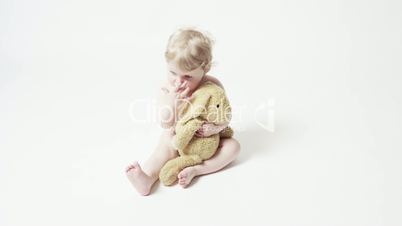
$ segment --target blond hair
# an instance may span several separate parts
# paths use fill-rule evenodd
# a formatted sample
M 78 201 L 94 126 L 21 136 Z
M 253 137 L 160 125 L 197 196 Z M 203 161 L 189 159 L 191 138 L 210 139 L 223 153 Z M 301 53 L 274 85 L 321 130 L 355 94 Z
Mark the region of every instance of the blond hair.
M 167 47 L 165 53 L 165 57 L 167 62 L 173 61 L 177 63 L 178 67 L 182 70 L 191 71 L 201 66 L 206 74 L 211 68 L 212 56 L 212 48 L 213 42 L 211 38 L 205 33 L 207 32 L 202 32 L 193 28 L 182 28 L 173 33 L 169 38 Z

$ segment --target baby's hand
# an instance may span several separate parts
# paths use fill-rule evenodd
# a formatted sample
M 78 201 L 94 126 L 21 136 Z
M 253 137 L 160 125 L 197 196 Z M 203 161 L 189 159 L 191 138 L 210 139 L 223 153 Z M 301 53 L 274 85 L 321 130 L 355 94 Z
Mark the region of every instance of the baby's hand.
M 227 126 L 225 125 L 216 125 L 212 123 L 205 123 L 197 130 L 195 135 L 198 137 L 208 137 L 212 135 L 217 134 Z
M 165 97 L 165 103 L 174 108 L 176 107 L 179 108 L 184 102 L 189 101 L 191 97 L 189 95 L 190 91 L 189 87 L 186 87 L 187 83 L 187 81 L 186 81 L 181 84 L 175 84 L 175 86 L 171 86 L 169 85 L 161 88 L 164 93 L 166 94 Z

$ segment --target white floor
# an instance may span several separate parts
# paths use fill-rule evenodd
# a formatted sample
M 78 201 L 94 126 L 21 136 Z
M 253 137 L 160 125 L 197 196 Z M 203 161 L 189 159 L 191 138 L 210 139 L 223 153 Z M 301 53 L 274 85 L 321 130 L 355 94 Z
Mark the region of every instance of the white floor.
M 242 3 L 219 1 L 149 1 L 141 4 L 130 1 L 0 1 L 0 226 L 31 225 L 142 225 L 402 225 L 402 90 L 402 3 L 398 1 L 249 1 Z M 138 196 L 125 178 L 124 167 L 135 159 L 144 162 L 155 146 L 161 131 L 153 117 L 156 113 L 153 106 L 157 90 L 165 75 L 163 52 L 169 34 L 180 25 L 196 25 L 211 32 L 216 40 L 215 57 L 216 64 L 211 73 L 219 78 L 225 86 L 235 111 L 232 125 L 242 146 L 240 157 L 223 171 L 198 178 L 189 188 L 155 186 L 152 195 L 145 197 Z M 132 116 L 142 117 L 143 122 L 134 121 Z

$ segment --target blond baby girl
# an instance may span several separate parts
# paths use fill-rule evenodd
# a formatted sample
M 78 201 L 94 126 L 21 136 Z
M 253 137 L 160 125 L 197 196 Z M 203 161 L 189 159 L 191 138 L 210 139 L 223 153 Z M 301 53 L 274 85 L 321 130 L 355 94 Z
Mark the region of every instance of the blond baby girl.
M 179 29 L 170 36 L 165 54 L 168 70 L 166 83 L 161 89 L 159 100 L 161 112 L 161 126 L 165 129 L 162 133 L 158 143 L 154 151 L 145 163 L 141 167 L 137 161 L 129 165 L 126 169 L 126 174 L 133 187 L 142 195 L 148 195 L 154 183 L 158 180 L 159 172 L 165 163 L 178 155 L 177 149 L 172 145 L 172 141 L 175 134 L 174 129 L 177 118 L 177 113 L 184 102 L 190 98 L 192 93 L 202 84 L 208 81 L 214 82 L 223 88 L 219 80 L 212 76 L 207 74 L 211 68 L 212 54 L 212 41 L 205 33 L 195 29 L 189 28 L 185 29 Z M 210 159 L 203 162 L 203 164 L 185 168 L 178 174 L 178 183 L 184 188 L 188 186 L 194 177 L 218 171 L 230 163 L 238 156 L 240 149 L 240 144 L 236 139 L 232 138 L 221 139 L 217 153 Z M 228 125 L 217 125 L 206 123 L 196 132 L 196 136 L 205 137 L 218 133 Z

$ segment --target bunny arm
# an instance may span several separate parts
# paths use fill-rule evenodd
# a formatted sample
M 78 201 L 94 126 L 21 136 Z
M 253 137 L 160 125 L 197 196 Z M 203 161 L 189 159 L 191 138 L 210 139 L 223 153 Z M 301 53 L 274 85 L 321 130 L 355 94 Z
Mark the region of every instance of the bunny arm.
M 233 136 L 234 132 L 232 128 L 228 126 L 219 133 L 221 138 L 229 138 Z
M 197 118 L 188 121 L 183 125 L 180 126 L 180 128 L 176 128 L 176 133 L 174 143 L 174 145 L 177 149 L 182 150 L 188 145 L 190 141 L 193 137 L 196 131 L 200 128 L 204 121 L 201 120 Z

